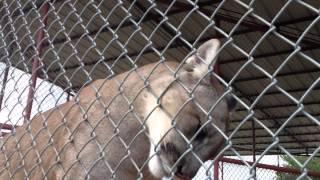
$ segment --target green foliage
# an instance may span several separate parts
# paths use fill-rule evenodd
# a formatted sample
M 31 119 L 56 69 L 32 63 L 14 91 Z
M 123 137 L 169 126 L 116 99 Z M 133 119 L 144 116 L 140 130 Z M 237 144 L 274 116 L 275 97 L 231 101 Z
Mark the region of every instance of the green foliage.
M 320 158 L 318 157 L 313 157 L 306 166 L 309 171 L 315 171 L 320 172 Z M 282 155 L 281 157 L 288 165 L 288 167 L 300 168 L 296 162 L 288 156 L 286 155 Z M 294 156 L 298 162 L 299 161 L 301 164 L 305 163 L 306 159 L 307 161 L 309 157 L 307 156 Z
M 286 162 L 286 165 L 283 167 L 287 167 L 296 168 L 300 169 L 300 167 L 296 161 L 298 162 L 303 165 L 307 160 L 308 160 L 309 156 L 294 156 L 296 160 L 297 161 L 294 160 L 288 156 L 287 155 L 283 155 L 282 154 L 281 159 Z M 320 172 L 320 158 L 318 157 L 313 157 L 307 164 L 306 166 L 308 170 L 309 171 Z M 279 180 L 296 179 L 298 176 L 290 174 L 282 173 L 277 172 L 277 179 Z M 313 179 L 320 179 L 320 177 L 310 177 Z M 302 178 L 305 179 L 307 178 Z

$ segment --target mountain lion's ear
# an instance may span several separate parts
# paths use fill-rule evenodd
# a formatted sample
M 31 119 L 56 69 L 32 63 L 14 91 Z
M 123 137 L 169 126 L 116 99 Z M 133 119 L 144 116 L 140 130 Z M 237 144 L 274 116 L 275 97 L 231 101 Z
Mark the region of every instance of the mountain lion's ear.
M 200 78 L 204 76 L 208 71 L 209 70 L 209 66 L 214 66 L 215 63 L 217 58 L 216 59 L 217 52 L 220 46 L 220 41 L 217 39 L 212 39 L 207 41 L 198 48 L 196 54 L 191 56 L 186 60 L 186 64 L 185 69 L 190 72 L 192 72 L 193 77 L 196 78 Z

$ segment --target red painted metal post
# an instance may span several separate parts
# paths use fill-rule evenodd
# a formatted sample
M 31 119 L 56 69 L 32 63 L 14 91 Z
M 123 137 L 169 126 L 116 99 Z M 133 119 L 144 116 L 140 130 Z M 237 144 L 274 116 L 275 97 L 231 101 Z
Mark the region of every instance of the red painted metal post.
M 252 118 L 252 142 L 253 140 L 252 144 L 253 148 L 252 149 L 253 162 L 257 161 L 256 160 L 256 146 L 255 131 L 255 122 Z M 256 167 L 254 167 L 254 179 L 256 179 Z
M 293 168 L 287 167 L 280 167 L 272 165 L 265 164 L 259 163 L 257 163 L 256 167 L 266 169 L 272 170 L 277 172 L 288 173 L 299 175 L 302 173 L 300 169 Z M 245 165 L 243 161 L 235 159 L 225 158 L 220 158 L 220 161 L 223 162 L 231 163 L 232 164 Z M 320 172 L 309 171 L 308 174 L 309 176 L 316 177 L 320 177 Z M 254 162 L 246 161 L 248 164 L 252 165 L 253 163 Z
M 1 130 L 2 129 L 11 130 L 15 127 L 13 125 L 4 123 L 0 123 Z
M 219 178 L 219 159 L 218 159 L 214 161 L 214 180 L 218 180 Z
M 8 75 L 10 67 L 7 63 L 5 68 L 4 75 L 4 76 L 2 80 L 2 88 L 0 94 L 0 112 L 2 109 L 2 104 L 5 92 L 5 90 L 7 82 Z
M 224 162 L 221 162 L 221 180 L 224 180 Z
M 0 137 L 2 137 L 7 134 L 9 133 L 3 132 L 2 133 L 2 129 L 9 130 L 11 131 L 15 126 L 11 125 L 12 124 L 0 123 L 0 128 L 1 132 L 0 130 L 1 134 L 0 132 Z
M 2 87 L 0 93 L 0 112 L 2 109 L 2 105 L 5 92 L 6 85 L 10 67 L 7 63 L 5 68 L 4 75 L 4 76 L 2 80 Z M 4 129 L 8 130 L 12 130 L 13 126 L 9 124 L 4 123 L 0 123 L 0 130 Z M 5 133 L 1 131 L 1 136 L 3 136 L 7 133 Z
M 39 59 L 42 53 L 43 40 L 44 36 L 44 32 L 43 28 L 39 29 L 39 30 L 36 35 L 36 44 L 39 57 L 37 57 L 33 58 L 32 70 L 31 79 L 31 84 L 29 88 L 28 96 L 27 100 L 27 104 L 24 111 L 24 120 L 25 122 L 29 120 L 31 115 L 32 106 L 33 102 L 34 94 L 35 86 L 36 88 L 37 75 L 39 64 L 40 59 Z M 43 24 L 46 25 L 47 21 L 47 14 L 49 9 L 49 5 L 50 4 L 46 3 L 41 6 L 40 14 L 41 12 L 42 16 L 44 16 L 43 20 Z
M 252 120 L 252 144 L 253 142 L 252 146 L 253 146 L 252 152 L 253 158 L 253 162 L 257 161 L 256 160 L 256 147 L 255 132 L 255 123 L 253 119 Z

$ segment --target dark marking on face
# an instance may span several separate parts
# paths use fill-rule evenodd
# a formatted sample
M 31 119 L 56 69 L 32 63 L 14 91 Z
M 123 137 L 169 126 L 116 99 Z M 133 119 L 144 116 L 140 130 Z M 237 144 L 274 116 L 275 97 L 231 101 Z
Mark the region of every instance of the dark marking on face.
M 196 141 L 200 141 L 204 140 L 207 136 L 208 135 L 206 131 L 204 129 L 200 130 L 200 131 L 197 135 L 195 139 Z

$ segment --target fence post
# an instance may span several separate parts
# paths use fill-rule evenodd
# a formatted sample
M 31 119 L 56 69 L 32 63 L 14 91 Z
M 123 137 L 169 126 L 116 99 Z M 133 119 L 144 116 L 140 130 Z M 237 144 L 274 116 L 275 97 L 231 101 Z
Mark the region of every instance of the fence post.
M 2 104 L 5 92 L 5 90 L 7 82 L 8 75 L 10 67 L 6 62 L 5 72 L 4 70 L 4 76 L 2 82 L 2 86 L 0 94 L 0 112 L 2 109 Z
M 24 111 L 24 120 L 25 122 L 29 120 L 30 120 L 31 113 L 32 107 L 36 84 L 37 79 L 37 75 L 39 64 L 39 59 L 42 53 L 42 48 L 43 50 L 42 44 L 44 43 L 42 43 L 44 36 L 44 32 L 43 28 L 45 27 L 41 27 L 36 34 L 36 43 L 38 54 L 39 57 L 34 57 L 33 60 L 32 68 L 31 81 L 31 86 L 30 84 L 27 100 L 27 104 Z M 50 4 L 46 3 L 44 4 L 43 4 L 40 10 L 40 14 L 43 16 L 44 16 L 43 22 L 44 26 L 46 26 L 47 20 L 48 15 L 47 14 L 49 9 L 49 5 Z
M 255 131 L 255 122 L 252 118 L 252 147 L 253 145 L 252 152 L 253 162 L 257 161 L 256 160 L 256 146 Z M 254 167 L 254 177 L 252 178 L 256 179 L 256 167 Z
M 221 180 L 224 180 L 224 162 L 221 162 Z
M 2 110 L 2 105 L 5 92 L 5 90 L 7 82 L 8 75 L 10 67 L 6 62 L 5 72 L 4 70 L 4 76 L 2 80 L 2 87 L 0 93 L 0 113 Z M 1 137 L 6 134 L 3 131 L 2 133 L 2 129 L 5 129 L 12 130 L 13 127 L 11 125 L 3 123 L 0 123 L 0 137 Z
M 218 180 L 219 178 L 219 159 L 218 159 L 214 161 L 214 180 Z

